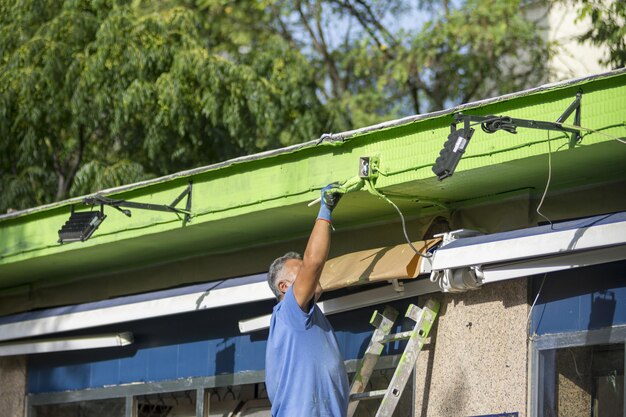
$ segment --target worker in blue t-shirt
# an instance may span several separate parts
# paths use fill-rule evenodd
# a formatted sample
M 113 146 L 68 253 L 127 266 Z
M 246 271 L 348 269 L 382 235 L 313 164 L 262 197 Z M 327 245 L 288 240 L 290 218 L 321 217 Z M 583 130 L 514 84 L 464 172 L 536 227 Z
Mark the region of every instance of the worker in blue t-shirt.
M 268 282 L 279 303 L 273 308 L 266 353 L 266 385 L 269 398 L 272 404 L 272 417 L 346 417 L 349 395 L 347 374 L 332 326 L 315 303 L 321 293 L 319 280 L 329 252 L 331 228 L 331 214 L 342 194 L 333 190 L 333 184 L 322 189 L 320 210 L 303 257 L 294 252 L 290 252 L 272 262 L 268 275 Z

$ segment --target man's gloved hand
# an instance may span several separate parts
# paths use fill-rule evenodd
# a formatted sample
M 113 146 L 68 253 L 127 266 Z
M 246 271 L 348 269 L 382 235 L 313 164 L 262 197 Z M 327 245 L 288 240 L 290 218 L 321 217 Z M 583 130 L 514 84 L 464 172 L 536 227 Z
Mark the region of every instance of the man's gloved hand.
M 332 211 L 337 205 L 339 201 L 343 195 L 341 188 L 337 183 L 333 183 L 328 185 L 321 190 L 321 194 L 320 209 L 318 214 L 317 219 L 321 219 L 332 223 L 331 216 Z

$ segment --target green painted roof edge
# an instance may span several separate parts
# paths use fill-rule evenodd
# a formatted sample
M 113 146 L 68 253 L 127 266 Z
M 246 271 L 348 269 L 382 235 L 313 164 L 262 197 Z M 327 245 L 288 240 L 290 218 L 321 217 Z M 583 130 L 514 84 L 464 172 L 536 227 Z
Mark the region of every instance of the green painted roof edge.
M 317 139 L 286 147 L 231 159 L 225 161 L 172 174 L 144 181 L 98 191 L 97 192 L 39 206 L 0 215 L 0 222 L 65 206 L 82 202 L 85 197 L 97 195 L 107 196 L 160 184 L 174 180 L 192 177 L 195 175 L 226 168 L 231 166 L 261 159 L 265 159 L 297 152 L 304 149 L 320 146 L 335 146 L 340 143 L 374 132 L 391 129 L 420 121 L 437 118 L 470 109 L 479 108 L 488 105 L 523 97 L 572 87 L 592 81 L 616 77 L 626 74 L 626 67 L 608 72 L 547 84 L 541 86 L 504 95 L 463 104 L 443 110 L 406 117 L 362 128 L 339 133 L 324 134 Z
M 181 191 L 190 177 L 194 179 L 194 220 L 189 227 L 181 228 L 181 222 L 169 213 L 147 212 L 130 220 L 114 210 L 109 210 L 106 228 L 98 231 L 90 240 L 80 244 L 56 245 L 58 227 L 67 219 L 70 204 L 81 202 L 81 197 L 4 216 L 0 220 L 0 275 L 24 274 L 31 260 L 41 258 L 39 265 L 53 271 L 69 260 L 78 268 L 90 258 L 126 256 L 141 252 L 140 247 L 161 251 L 175 238 L 181 251 L 200 250 L 193 246 L 201 241 L 203 253 L 284 240 L 300 230 L 315 213 L 304 204 L 319 195 L 315 191 L 332 181 L 346 179 L 355 175 L 359 155 L 381 155 L 381 167 L 386 173 L 378 178 L 377 186 L 389 193 L 403 194 L 407 186 L 418 186 L 408 193 L 412 197 L 438 199 L 448 202 L 483 196 L 485 180 L 499 180 L 502 174 L 516 165 L 515 161 L 538 161 L 535 157 L 547 154 L 546 134 L 528 128 L 515 135 L 486 135 L 478 130 L 481 140 L 476 140 L 462 160 L 453 179 L 439 183 L 430 169 L 449 130 L 452 113 L 473 108 L 475 114 L 506 114 L 510 116 L 541 120 L 555 120 L 572 101 L 578 88 L 583 89 L 583 127 L 626 126 L 623 116 L 626 105 L 626 69 L 540 87 L 522 92 L 466 104 L 446 110 L 407 118 L 327 137 L 318 145 L 319 140 L 236 159 L 135 184 L 104 190 L 103 194 L 117 194 L 119 198 L 162 204 L 173 200 Z M 606 153 L 605 143 L 615 141 L 595 135 L 570 152 L 565 147 L 562 153 L 572 166 L 594 154 L 603 158 Z M 349 199 L 347 196 L 342 211 L 356 216 L 365 215 L 370 223 L 389 212 L 389 207 L 378 208 L 368 200 L 347 212 Z M 565 144 L 569 139 L 561 134 L 557 139 Z M 499 175 L 495 178 L 488 173 L 499 168 Z M 470 195 L 466 185 L 473 185 L 474 189 Z M 625 147 L 612 155 L 620 157 Z M 488 192 L 511 191 L 507 188 Z M 523 175 L 534 173 L 524 170 Z

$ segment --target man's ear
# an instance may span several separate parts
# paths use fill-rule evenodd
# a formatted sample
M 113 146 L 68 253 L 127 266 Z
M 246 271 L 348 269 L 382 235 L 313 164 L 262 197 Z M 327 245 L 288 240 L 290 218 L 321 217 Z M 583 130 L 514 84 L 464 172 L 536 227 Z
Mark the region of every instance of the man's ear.
M 287 282 L 287 281 L 282 280 L 278 282 L 278 288 L 280 292 L 284 294 L 288 290 L 289 286 Z

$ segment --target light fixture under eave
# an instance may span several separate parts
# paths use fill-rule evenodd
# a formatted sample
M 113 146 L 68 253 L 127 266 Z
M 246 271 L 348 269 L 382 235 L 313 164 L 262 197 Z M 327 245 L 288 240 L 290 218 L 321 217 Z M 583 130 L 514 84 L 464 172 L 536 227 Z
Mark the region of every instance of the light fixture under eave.
M 59 238 L 58 243 L 64 243 L 87 240 L 91 236 L 106 217 L 101 206 L 100 211 L 76 212 L 74 210 L 74 205 L 72 205 L 70 217 L 58 232 Z
M 454 121 L 451 125 L 451 132 L 432 168 L 439 181 L 452 176 L 474 132 L 470 123 L 479 124 L 484 132 L 490 134 L 502 130 L 516 135 L 518 127 L 564 132 L 571 134 L 569 146 L 573 148 L 581 139 L 580 129 L 581 111 L 581 105 L 582 91 L 578 91 L 574 100 L 555 122 L 520 119 L 504 116 L 488 116 L 468 115 L 461 113 L 453 114 Z M 562 123 L 574 112 L 574 127 L 569 127 Z M 457 130 L 456 125 L 463 122 L 463 128 Z
M 58 243 L 65 243 L 79 241 L 84 241 L 90 238 L 91 236 L 106 217 L 103 208 L 106 205 L 114 208 L 128 217 L 131 217 L 131 211 L 122 207 L 174 213 L 178 216 L 184 215 L 183 222 L 183 226 L 189 222 L 192 216 L 191 207 L 191 202 L 192 182 L 190 181 L 188 185 L 174 201 L 168 205 L 135 202 L 118 199 L 114 199 L 98 194 L 86 197 L 82 201 L 83 204 L 92 206 L 100 205 L 100 211 L 80 212 L 74 212 L 74 205 L 71 206 L 71 211 L 70 218 L 58 232 L 59 236 Z M 177 204 L 185 197 L 187 197 L 186 205 L 185 209 L 177 208 Z
M 48 339 L 41 340 L 8 342 L 0 344 L 0 357 L 8 356 L 47 353 L 54 352 L 80 350 L 113 347 L 122 347 L 134 343 L 133 334 L 129 332 L 115 334 L 107 334 L 91 336 L 70 338 Z
M 432 169 L 440 181 L 452 175 L 454 172 L 475 130 L 467 127 L 457 130 L 455 125 L 452 125 L 451 132 Z

